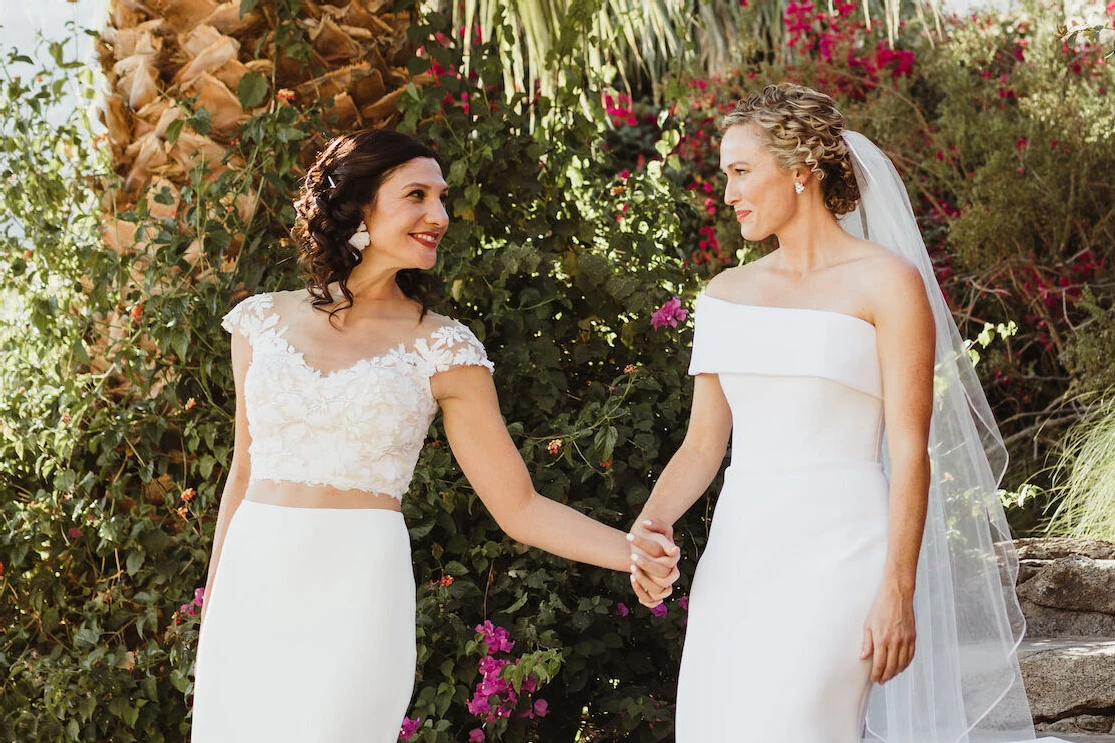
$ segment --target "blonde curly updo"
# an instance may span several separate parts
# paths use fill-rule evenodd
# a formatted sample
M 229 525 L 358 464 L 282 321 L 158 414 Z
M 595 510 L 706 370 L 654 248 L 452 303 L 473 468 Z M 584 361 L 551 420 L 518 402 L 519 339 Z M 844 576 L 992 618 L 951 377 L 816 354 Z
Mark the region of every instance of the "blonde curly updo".
M 768 148 L 786 169 L 806 166 L 819 181 L 826 207 L 837 216 L 851 212 L 860 198 L 848 147 L 843 138 L 845 119 L 830 96 L 801 85 L 785 83 L 768 86 L 762 91 L 739 101 L 731 111 L 720 120 L 721 134 L 734 126 L 752 125 L 760 132 Z

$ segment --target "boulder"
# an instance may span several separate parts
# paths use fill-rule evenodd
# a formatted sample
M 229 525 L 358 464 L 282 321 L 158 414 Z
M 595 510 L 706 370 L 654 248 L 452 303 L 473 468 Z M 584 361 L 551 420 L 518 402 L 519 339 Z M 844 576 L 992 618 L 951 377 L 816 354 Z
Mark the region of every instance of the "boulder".
M 1115 543 L 1096 539 L 1053 537 L 1049 538 L 1030 538 L 1018 539 L 1014 541 L 1019 560 L 1047 560 L 1073 556 L 1081 556 L 1099 560 L 1115 559 Z
M 1115 639 L 1103 638 L 1057 638 L 1053 639 L 1025 641 L 1019 651 L 1019 661 L 1035 722 L 1052 722 L 1082 715 L 1105 715 L 1115 708 Z
M 1019 598 L 1041 606 L 1080 612 L 1098 612 L 1115 616 L 1115 559 L 1099 560 L 1081 556 L 1071 556 L 1053 559 L 1033 573 L 1017 587 Z

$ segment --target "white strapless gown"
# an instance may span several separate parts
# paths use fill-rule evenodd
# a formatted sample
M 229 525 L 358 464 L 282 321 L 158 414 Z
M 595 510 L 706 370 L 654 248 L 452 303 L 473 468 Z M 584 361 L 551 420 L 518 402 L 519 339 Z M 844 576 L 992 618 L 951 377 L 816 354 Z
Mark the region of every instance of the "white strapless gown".
M 676 743 L 742 742 L 767 743 L 860 743 L 863 732 L 871 662 L 860 658 L 865 621 L 882 579 L 887 544 L 888 483 L 882 464 L 883 415 L 881 378 L 874 326 L 859 318 L 830 311 L 741 305 L 702 294 L 697 303 L 691 374 L 716 373 L 733 414 L 732 459 L 718 500 L 707 546 L 699 561 L 691 589 L 688 624 L 678 684 Z

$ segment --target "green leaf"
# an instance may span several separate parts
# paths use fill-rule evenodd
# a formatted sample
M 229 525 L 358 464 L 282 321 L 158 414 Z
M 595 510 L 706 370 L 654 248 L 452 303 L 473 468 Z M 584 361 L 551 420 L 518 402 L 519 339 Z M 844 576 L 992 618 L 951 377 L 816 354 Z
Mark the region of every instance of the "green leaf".
M 242 76 L 238 85 L 237 94 L 242 107 L 246 110 L 257 107 L 266 97 L 269 86 L 267 78 L 261 73 L 249 71 Z
M 165 138 L 168 144 L 172 145 L 176 142 L 180 135 L 185 122 L 181 119 L 175 119 L 169 123 L 166 129 Z
M 242 18 L 256 7 L 259 0 L 240 0 L 240 17 Z
M 145 553 L 140 550 L 132 550 L 128 555 L 126 559 L 126 568 L 127 572 L 130 576 L 134 576 L 138 573 L 144 562 L 146 557 Z

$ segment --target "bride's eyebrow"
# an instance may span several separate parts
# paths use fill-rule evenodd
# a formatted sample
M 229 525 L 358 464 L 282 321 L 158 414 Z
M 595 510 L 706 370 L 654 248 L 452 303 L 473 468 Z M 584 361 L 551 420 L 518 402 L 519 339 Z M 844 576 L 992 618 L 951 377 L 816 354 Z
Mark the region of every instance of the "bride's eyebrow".
M 417 182 L 413 182 L 403 186 L 403 190 L 409 190 L 419 188 L 429 190 L 439 190 L 448 191 L 448 185 L 445 185 L 436 187 L 426 183 Z

